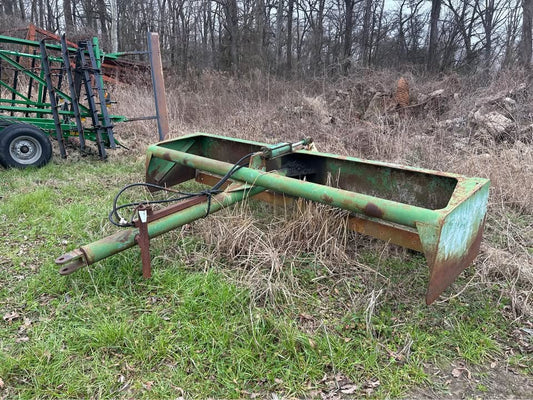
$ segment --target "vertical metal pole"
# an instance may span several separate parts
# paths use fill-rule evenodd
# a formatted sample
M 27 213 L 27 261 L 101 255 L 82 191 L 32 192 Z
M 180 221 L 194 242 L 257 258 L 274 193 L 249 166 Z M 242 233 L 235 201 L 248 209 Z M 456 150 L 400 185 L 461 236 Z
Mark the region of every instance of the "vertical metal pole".
M 67 158 L 64 142 L 61 125 L 59 117 L 58 109 L 58 105 L 56 99 L 55 91 L 52 80 L 50 66 L 45 44 L 44 40 L 40 40 L 41 61 L 46 81 L 52 112 L 56 133 L 56 138 L 58 142 L 61 158 Z
M 162 64 L 159 40 L 159 35 L 156 33 L 148 32 L 148 47 L 151 69 L 151 73 L 153 88 L 159 137 L 159 140 L 164 140 L 167 138 L 169 131 L 169 121 L 165 90 Z
M 74 116 L 76 123 L 80 144 L 80 150 L 85 152 L 85 141 L 83 125 L 81 119 L 78 100 L 79 98 L 79 93 L 76 93 L 72 72 L 66 38 L 64 33 L 61 37 L 61 42 L 63 62 L 72 100 L 71 105 Z
M 101 114 L 103 120 L 103 124 L 102 128 L 105 130 L 109 139 L 110 147 L 115 150 L 116 146 L 113 133 L 113 126 L 109 117 L 106 101 L 106 98 L 103 85 L 103 79 L 101 73 L 101 55 L 98 40 L 95 36 L 92 42 L 88 41 L 87 44 L 87 49 L 90 59 L 97 93 L 99 98 Z
M 93 91 L 90 72 L 91 66 L 87 66 L 86 57 L 84 52 L 88 49 L 90 42 L 79 42 L 79 46 L 77 52 L 77 64 L 76 69 L 81 70 L 83 74 L 82 79 L 86 94 L 90 112 L 91 119 L 93 127 L 96 131 L 96 141 L 100 157 L 103 160 L 107 158 L 103 136 L 103 128 L 100 123 L 97 107 L 94 99 L 95 95 Z
M 152 207 L 142 205 L 138 207 L 139 219 L 137 225 L 139 229 L 139 233 L 135 237 L 135 242 L 139 245 L 141 252 L 142 268 L 143 278 L 147 279 L 151 277 L 151 268 L 150 245 L 150 238 L 148 230 L 148 220 L 152 213 Z
M 46 102 L 46 96 L 47 92 L 44 84 L 39 83 L 38 94 L 38 101 L 43 104 Z M 44 80 L 44 68 L 42 65 L 42 57 L 41 59 L 40 72 L 39 77 Z M 39 113 L 38 117 L 42 117 L 41 113 L 40 115 Z M 41 109 L 44 106 L 40 106 Z
M 30 77 L 28 85 L 28 89 L 27 96 L 31 102 L 34 79 L 33 77 Z M 31 61 L 31 67 L 30 65 L 31 72 L 34 72 L 35 67 L 36 63 L 36 59 L 34 56 Z M 36 53 L 36 50 L 33 50 L 33 54 L 35 57 Z M 25 115 L 28 116 L 28 113 Z
M 18 75 L 19 71 L 17 68 L 14 72 L 13 79 L 13 84 L 12 86 L 14 90 L 13 89 L 12 96 L 12 101 L 11 105 L 15 107 L 16 93 L 18 81 Z M 16 62 L 19 63 L 20 61 L 20 55 L 17 55 L 16 58 Z M 14 116 L 14 111 L 11 111 L 11 116 Z

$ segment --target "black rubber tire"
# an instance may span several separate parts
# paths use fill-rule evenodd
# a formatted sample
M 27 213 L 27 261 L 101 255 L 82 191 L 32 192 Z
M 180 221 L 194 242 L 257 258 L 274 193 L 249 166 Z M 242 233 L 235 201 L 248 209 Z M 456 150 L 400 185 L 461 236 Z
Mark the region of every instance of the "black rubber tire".
M 0 131 L 0 164 L 7 168 L 41 167 L 47 164 L 51 160 L 52 154 L 52 146 L 46 134 L 40 129 L 32 125 L 19 123 L 15 123 L 8 126 Z

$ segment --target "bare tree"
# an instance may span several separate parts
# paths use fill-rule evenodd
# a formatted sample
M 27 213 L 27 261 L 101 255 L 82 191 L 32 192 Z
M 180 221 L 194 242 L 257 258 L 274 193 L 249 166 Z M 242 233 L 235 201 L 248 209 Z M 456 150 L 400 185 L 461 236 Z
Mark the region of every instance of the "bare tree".
M 438 68 L 437 52 L 438 36 L 438 22 L 440 17 L 441 5 L 441 0 L 431 0 L 430 30 L 429 37 L 428 51 L 427 62 L 427 69 L 433 71 Z
M 73 31 L 74 25 L 71 0 L 63 0 L 63 11 L 65 22 L 65 29 L 67 33 Z
M 353 39 L 354 19 L 354 15 L 355 0 L 344 0 L 345 10 L 345 26 L 344 35 L 343 58 L 343 72 L 348 73 L 351 65 L 352 45 Z
M 294 2 L 296 0 L 288 0 L 287 26 L 287 36 L 286 57 L 287 71 L 289 75 L 292 73 L 292 60 L 293 56 L 292 52 L 293 30 L 293 24 Z
M 371 49 L 370 46 L 370 36 L 371 18 L 372 6 L 373 0 L 364 0 L 363 19 L 363 25 L 362 29 L 360 47 L 361 45 L 361 61 L 364 66 L 368 66 L 369 62 L 370 62 L 369 57 Z
M 532 30 L 533 8 L 533 0 L 522 0 L 523 19 L 522 26 L 521 56 L 520 60 L 523 65 L 529 68 L 531 64 L 532 52 Z
M 56 33 L 76 30 L 99 35 L 106 51 L 119 49 L 124 51 L 144 49 L 146 30 L 159 31 L 164 58 L 172 68 L 183 73 L 190 69 L 217 68 L 236 73 L 254 68 L 289 76 L 296 72 L 300 74 L 349 73 L 355 63 L 367 67 L 393 66 L 407 64 L 433 71 L 454 68 L 473 70 L 481 66 L 486 72 L 500 65 L 507 66 L 518 60 L 525 66 L 531 63 L 532 0 L 422 0 L 398 0 L 386 7 L 384 0 L 18 0 L 2 0 L 0 4 L 0 13 L 10 18 L 25 19 Z
M 502 67 L 509 67 L 513 62 L 515 55 L 515 51 L 517 39 L 518 38 L 521 26 L 521 0 L 514 0 L 514 4 L 510 4 L 505 10 L 505 39 L 503 45 L 503 52 Z

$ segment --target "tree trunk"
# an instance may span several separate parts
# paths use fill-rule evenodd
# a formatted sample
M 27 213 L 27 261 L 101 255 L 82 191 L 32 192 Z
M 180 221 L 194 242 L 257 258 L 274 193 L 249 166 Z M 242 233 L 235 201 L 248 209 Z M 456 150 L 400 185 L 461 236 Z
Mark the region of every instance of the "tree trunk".
M 227 28 L 229 33 L 230 39 L 230 55 L 231 71 L 235 74 L 237 74 L 239 65 L 238 64 L 238 42 L 239 38 L 238 21 L 238 6 L 236 0 L 226 0 L 225 4 L 226 20 Z
M 361 58 L 363 66 L 369 66 L 370 45 L 369 40 L 370 42 L 370 35 L 372 4 L 373 0 L 365 0 L 363 19 L 363 25 L 361 39 Z
M 265 4 L 264 0 L 256 0 L 254 13 L 255 15 L 256 24 L 255 35 L 256 33 L 255 42 L 255 51 L 258 61 L 258 65 L 256 65 L 259 69 L 263 69 L 265 60 L 264 53 L 264 49 L 265 27 L 266 23 L 265 8 Z
M 323 36 L 324 32 L 323 25 L 324 14 L 325 0 L 318 0 L 318 8 L 316 17 L 316 21 L 314 24 L 312 34 L 313 45 L 312 46 L 312 69 L 316 74 L 321 68 L 323 63 L 322 56 L 322 52 Z
M 282 36 L 283 16 L 284 6 L 284 0 L 278 0 L 277 6 L 276 17 L 276 68 L 280 71 L 281 62 L 282 56 L 282 47 L 283 43 Z
M 118 23 L 117 4 L 117 0 L 111 0 L 110 3 L 111 32 L 110 36 L 111 42 L 112 52 L 118 52 Z M 162 39 L 164 40 L 164 30 L 161 34 Z M 164 4 L 163 7 L 164 10 Z
M 529 68 L 531 63 L 532 53 L 532 30 L 533 8 L 533 0 L 522 0 L 523 17 L 522 30 L 521 53 L 521 58 L 520 60 L 522 65 Z
M 345 0 L 346 22 L 344 37 L 343 60 L 343 71 L 346 75 L 348 73 L 351 65 L 352 46 L 352 42 L 354 23 L 353 12 L 355 4 L 355 0 Z
M 26 17 L 24 1 L 23 0 L 19 0 L 19 6 L 20 16 L 22 20 L 22 21 L 26 21 Z
M 430 33 L 428 49 L 427 66 L 428 71 L 436 71 L 438 68 L 437 50 L 438 34 L 438 23 L 440 16 L 441 4 L 441 0 L 432 0 L 432 3 L 430 19 Z
M 292 40 L 293 32 L 292 34 L 293 23 L 294 0 L 288 0 L 288 6 L 287 29 L 287 49 L 286 58 L 287 70 L 289 77 L 292 72 Z
M 70 0 L 63 0 L 63 11 L 64 15 L 66 32 L 70 34 L 73 30 L 74 26 L 72 10 L 72 4 Z

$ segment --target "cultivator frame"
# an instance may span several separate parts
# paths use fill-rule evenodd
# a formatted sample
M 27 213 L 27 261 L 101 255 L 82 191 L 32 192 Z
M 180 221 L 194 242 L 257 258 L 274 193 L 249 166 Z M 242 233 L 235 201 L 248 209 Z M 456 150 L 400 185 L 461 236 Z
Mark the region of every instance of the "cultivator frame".
M 119 145 L 114 136 L 113 128 L 116 123 L 153 119 L 157 120 L 160 141 L 164 139 L 168 133 L 168 115 L 159 47 L 159 38 L 157 34 L 148 32 L 148 52 L 135 52 L 135 54 L 148 54 L 152 68 L 152 79 L 156 110 L 156 116 L 129 118 L 123 116 L 110 114 L 108 108 L 111 103 L 104 81 L 102 66 L 104 59 L 113 59 L 130 53 L 105 54 L 100 48 L 97 38 L 79 41 L 74 48 L 64 35 L 60 37 L 46 38 L 38 42 L 30 40 L 0 35 L 0 87 L 10 94 L 9 98 L 0 98 L 0 164 L 6 164 L 2 159 L 2 152 L 20 153 L 22 164 L 16 166 L 24 166 L 24 154 L 18 150 L 28 151 L 43 142 L 39 137 L 40 132 L 56 139 L 61 157 L 66 158 L 65 140 L 74 136 L 78 137 L 78 146 L 82 152 L 86 152 L 86 140 L 95 142 L 100 158 L 107 159 L 106 148 L 114 149 Z M 22 135 L 20 140 L 14 140 L 8 144 L 2 142 L 2 132 L 10 126 L 15 124 L 30 125 L 31 134 Z M 59 44 L 46 42 L 59 39 Z M 22 76 L 26 80 L 21 82 Z
M 150 206 L 141 205 L 137 210 L 138 215 L 135 226 L 65 254 L 55 260 L 61 266 L 60 273 L 65 275 L 136 245 L 141 247 L 144 277 L 150 277 L 149 240 L 171 230 L 250 197 L 271 202 L 301 198 L 350 211 L 349 226 L 352 230 L 425 253 L 430 273 L 425 303 L 431 304 L 475 258 L 479 250 L 485 219 L 490 181 L 482 178 L 470 178 L 460 175 L 310 151 L 305 149 L 312 141 L 307 139 L 295 144 L 283 143 L 273 146 L 262 143 L 206 134 L 194 134 L 177 139 L 161 142 L 148 148 L 146 164 L 146 182 L 151 185 L 170 187 L 192 179 L 209 184 L 219 181 L 220 177 L 230 178 L 231 182 L 222 192 L 204 192 L 161 210 L 153 211 Z M 235 166 L 244 158 L 249 158 L 248 166 Z
M 31 53 L 0 48 L 0 85 L 12 94 L 10 99 L 0 98 L 0 112 L 8 114 L 0 114 L 0 118 L 7 123 L 26 123 L 37 127 L 57 140 L 61 156 L 65 159 L 66 153 L 64 140 L 71 136 L 78 136 L 81 151 L 85 151 L 85 140 L 96 142 L 99 155 L 102 159 L 106 158 L 106 148 L 116 148 L 116 142 L 113 135 L 113 127 L 114 123 L 127 121 L 127 117 L 109 114 L 108 110 L 109 102 L 100 69 L 103 56 L 96 37 L 91 40 L 80 41 L 77 48 L 69 47 L 65 35 L 61 35 L 60 44 L 46 43 L 46 38 L 38 42 L 6 36 L 0 36 L 0 43 L 35 50 Z M 27 80 L 27 92 L 23 93 L 18 89 L 21 85 L 20 79 L 24 76 Z M 8 68 L 13 74 L 5 73 Z M 86 119 L 92 123 L 86 124 Z

